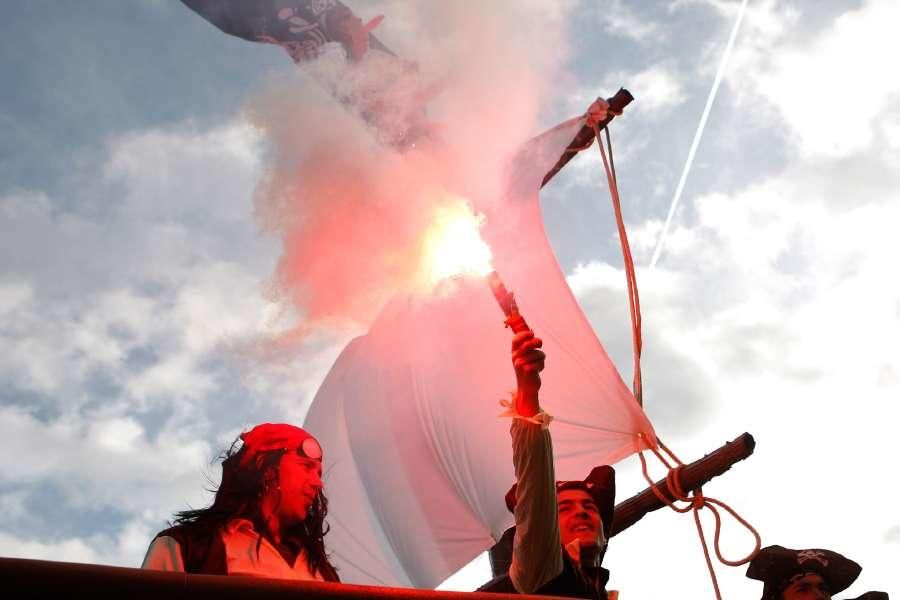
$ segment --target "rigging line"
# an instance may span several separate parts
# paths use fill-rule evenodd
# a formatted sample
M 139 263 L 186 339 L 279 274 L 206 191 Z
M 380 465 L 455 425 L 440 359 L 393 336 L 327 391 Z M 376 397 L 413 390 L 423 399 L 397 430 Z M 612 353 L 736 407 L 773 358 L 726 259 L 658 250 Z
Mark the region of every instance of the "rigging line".
M 609 152 L 609 157 L 604 149 L 599 130 L 595 122 L 594 127 L 608 182 L 609 190 L 616 219 L 616 224 L 623 255 L 623 260 L 628 290 L 629 305 L 632 329 L 634 366 L 633 383 L 633 395 L 639 405 L 643 407 L 642 396 L 642 382 L 640 362 L 642 344 L 640 306 L 633 260 L 623 219 L 615 174 L 611 166 L 612 155 L 611 138 L 608 126 L 606 130 L 606 139 Z
M 563 424 L 571 427 L 593 431 L 619 435 L 627 437 L 635 437 L 634 433 L 629 431 L 625 431 L 592 425 L 570 420 L 569 419 L 553 416 L 553 423 Z
M 642 391 L 640 364 L 640 357 L 642 344 L 640 307 L 633 261 L 621 213 L 611 142 L 611 136 L 608 125 L 604 127 L 608 152 L 608 156 L 604 149 L 600 131 L 596 123 L 592 123 L 596 139 L 599 147 L 608 181 L 612 201 L 616 215 L 618 232 L 620 239 L 627 276 L 628 290 L 634 346 L 634 373 L 633 396 L 637 403 L 642 406 Z M 604 381 L 603 377 L 594 371 L 590 365 L 562 342 L 548 325 L 538 315 L 531 320 L 541 327 L 542 334 L 550 337 L 578 364 L 584 369 L 586 373 L 603 387 Z M 621 375 L 613 364 L 613 368 L 621 380 Z M 591 141 L 585 148 L 594 143 Z
M 703 134 L 710 112 L 729 61 L 736 37 L 743 19 L 748 0 L 742 0 L 742 3 L 718 68 L 693 140 L 679 181 L 668 212 L 667 217 L 649 265 L 650 270 L 654 269 L 661 255 L 674 214 L 679 202 L 701 138 Z

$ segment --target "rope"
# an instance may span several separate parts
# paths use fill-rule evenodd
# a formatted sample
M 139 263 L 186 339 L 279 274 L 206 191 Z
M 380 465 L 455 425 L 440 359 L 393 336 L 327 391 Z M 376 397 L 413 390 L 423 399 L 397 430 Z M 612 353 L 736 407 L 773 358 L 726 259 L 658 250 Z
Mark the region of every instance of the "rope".
M 663 503 L 678 513 L 692 512 L 707 566 L 717 600 L 723 600 L 710 554 L 709 547 L 699 515 L 701 509 L 706 508 L 712 512 L 715 522 L 713 549 L 720 563 L 734 567 L 749 563 L 761 549 L 761 538 L 758 532 L 732 508 L 722 501 L 704 495 L 701 487 L 686 493 L 682 486 L 681 475 L 684 464 L 657 436 L 657 444 L 665 454 L 651 444 L 646 444 L 667 470 L 666 485 L 675 500 L 671 500 L 661 491 L 650 477 L 643 451 L 638 451 L 644 477 L 656 497 Z M 614 164 L 609 127 L 604 128 L 606 135 L 606 150 L 603 145 L 598 124 L 594 119 L 590 119 L 602 158 L 614 209 L 627 280 L 634 355 L 634 368 L 633 391 L 638 404 L 642 406 L 642 386 L 640 362 L 642 347 L 640 303 L 633 260 L 622 215 Z M 734 560 L 725 559 L 720 550 L 721 518 L 717 506 L 726 511 L 755 537 L 755 547 L 747 556 Z M 685 506 L 678 507 L 676 501 L 687 502 Z
M 679 513 L 693 512 L 694 519 L 717 600 L 722 598 L 699 513 L 701 509 L 706 508 L 712 512 L 715 522 L 713 548 L 718 561 L 725 565 L 735 567 L 748 563 L 756 556 L 761 547 L 761 537 L 754 527 L 727 504 L 717 499 L 703 495 L 702 486 L 686 494 L 681 482 L 681 474 L 684 464 L 662 441 L 657 438 L 658 445 L 677 464 L 674 468 L 656 448 L 649 448 L 667 468 L 666 483 L 668 489 L 675 500 L 670 500 L 658 487 L 649 475 L 646 460 L 641 450 L 638 454 L 642 467 L 642 473 L 654 494 L 659 500 L 673 510 Z M 721 518 L 717 506 L 727 512 L 754 536 L 755 542 L 754 549 L 744 557 L 735 560 L 725 559 L 720 548 Z M 679 507 L 677 501 L 687 502 L 687 505 Z
M 643 407 L 642 394 L 642 383 L 640 361 L 642 349 L 640 304 L 633 260 L 622 215 L 616 177 L 612 160 L 612 153 L 611 140 L 608 127 L 604 127 L 609 151 L 609 158 L 601 140 L 600 130 L 596 121 L 592 121 L 598 146 L 602 157 L 616 218 L 618 232 L 626 273 L 632 329 L 633 352 L 634 357 L 633 394 L 639 405 Z

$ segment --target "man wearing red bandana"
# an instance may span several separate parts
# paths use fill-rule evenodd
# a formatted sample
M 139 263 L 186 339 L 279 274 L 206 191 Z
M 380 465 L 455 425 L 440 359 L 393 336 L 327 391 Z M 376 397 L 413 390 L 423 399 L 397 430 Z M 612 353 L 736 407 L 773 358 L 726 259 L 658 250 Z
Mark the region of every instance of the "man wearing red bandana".
M 239 575 L 301 580 L 339 581 L 337 572 L 325 553 L 324 542 L 327 501 L 322 490 L 322 450 L 315 438 L 303 429 L 291 425 L 265 423 L 243 433 L 224 457 L 222 465 L 222 480 L 212 505 L 204 509 L 188 510 L 176 514 L 174 526 L 159 533 L 152 542 L 143 563 L 143 568 L 204 574 Z

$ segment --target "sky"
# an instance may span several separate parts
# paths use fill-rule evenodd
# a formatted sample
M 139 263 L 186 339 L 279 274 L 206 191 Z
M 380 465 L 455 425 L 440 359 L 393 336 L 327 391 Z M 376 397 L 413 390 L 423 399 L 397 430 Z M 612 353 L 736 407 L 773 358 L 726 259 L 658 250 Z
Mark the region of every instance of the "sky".
M 644 408 L 659 434 L 684 461 L 696 459 L 747 430 L 758 441 L 754 455 L 705 488 L 706 494 L 729 503 L 761 532 L 765 544 L 832 548 L 861 563 L 864 572 L 845 597 L 875 588 L 900 594 L 894 571 L 900 559 L 900 528 L 893 434 L 900 415 L 900 281 L 893 275 L 900 250 L 900 78 L 890 59 L 900 54 L 900 6 L 892 0 L 793 2 L 751 0 L 660 261 L 648 267 L 739 3 L 714 0 L 574 2 L 495 5 L 488 12 L 500 25 L 471 11 L 484 36 L 500 30 L 509 37 L 493 44 L 508 56 L 528 52 L 517 68 L 541 74 L 525 125 L 536 133 L 585 110 L 592 100 L 626 86 L 637 99 L 611 127 L 619 185 L 640 287 L 644 329 Z M 35 1 L 8 4 L 0 31 L 0 340 L 0 555 L 134 566 L 173 511 L 207 502 L 214 457 L 247 426 L 264 421 L 300 422 L 321 381 L 351 333 L 329 327 L 308 332 L 303 346 L 259 356 L 260 343 L 305 317 L 276 294 L 271 283 L 283 249 L 258 185 L 270 172 L 281 109 L 307 110 L 301 92 L 312 85 L 280 49 L 225 36 L 175 0 Z M 541 194 L 547 233 L 579 302 L 626 381 L 631 378 L 631 337 L 622 262 L 600 159 L 592 149 L 573 160 Z M 661 509 L 613 540 L 605 563 L 625 598 L 664 598 L 674 588 L 692 597 L 713 597 L 692 518 Z M 440 56 L 426 33 L 416 32 L 407 2 L 348 2 L 363 19 L 386 14 L 377 35 L 401 54 L 423 60 Z M 724 596 L 753 598 L 761 589 L 738 568 L 718 567 Z M 638 462 L 633 457 L 617 464 L 620 499 L 643 488 Z M 727 558 L 748 553 L 753 543 L 734 523 L 725 523 L 722 546 Z M 487 578 L 482 561 L 452 584 L 469 590 Z M 516 38 L 543 20 L 547 36 Z M 506 103 L 502 89 L 491 89 L 493 105 Z

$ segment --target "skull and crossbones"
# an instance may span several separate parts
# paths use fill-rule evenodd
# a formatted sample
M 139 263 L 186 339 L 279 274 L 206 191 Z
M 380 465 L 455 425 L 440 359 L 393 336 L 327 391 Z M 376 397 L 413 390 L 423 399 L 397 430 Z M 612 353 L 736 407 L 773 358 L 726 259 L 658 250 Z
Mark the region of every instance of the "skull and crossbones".
M 828 561 L 823 552 L 814 550 L 804 550 L 797 553 L 797 560 L 798 564 L 802 564 L 805 562 L 813 560 L 819 562 L 824 566 L 828 566 Z

